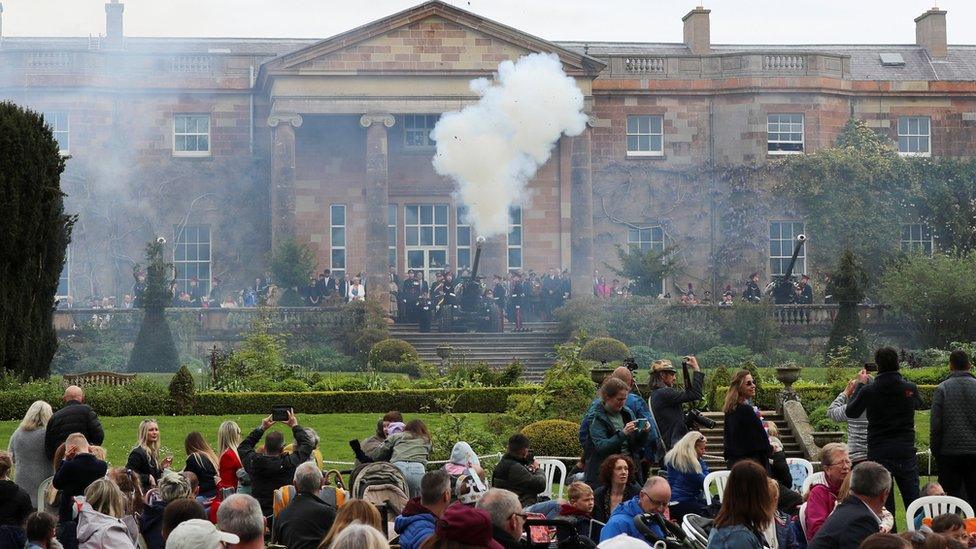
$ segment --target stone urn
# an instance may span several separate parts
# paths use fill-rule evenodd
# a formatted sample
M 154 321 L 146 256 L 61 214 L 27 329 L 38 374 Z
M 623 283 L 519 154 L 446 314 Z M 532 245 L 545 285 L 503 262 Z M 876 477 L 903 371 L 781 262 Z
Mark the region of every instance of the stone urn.
M 590 369 L 591 380 L 598 385 L 602 385 L 603 381 L 613 372 L 613 368 L 603 364 L 595 366 Z
M 795 364 L 791 363 L 787 363 L 776 367 L 776 377 L 779 382 L 783 384 L 782 401 L 791 400 L 798 400 L 798 396 L 792 386 L 799 378 L 801 368 Z
M 830 443 L 839 443 L 843 441 L 844 433 L 839 431 L 828 431 L 824 432 L 812 432 L 811 435 L 816 446 L 821 448 Z
M 445 375 L 450 366 L 451 357 L 453 353 L 453 348 L 449 345 L 445 344 L 441 344 L 436 347 L 436 354 L 441 360 L 439 371 L 440 375 Z

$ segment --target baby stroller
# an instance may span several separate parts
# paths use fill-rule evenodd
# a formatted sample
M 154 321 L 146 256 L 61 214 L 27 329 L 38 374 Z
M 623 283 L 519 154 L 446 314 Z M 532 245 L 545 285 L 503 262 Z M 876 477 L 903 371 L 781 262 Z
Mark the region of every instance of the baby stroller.
M 696 514 L 686 514 L 683 519 L 681 527 L 688 537 L 703 547 L 707 546 L 709 534 L 713 526 L 713 520 L 701 516 Z
M 707 549 L 707 533 L 705 537 L 705 543 L 700 542 L 696 537 L 689 536 L 681 527 L 666 520 L 660 514 L 642 514 L 634 517 L 634 524 L 637 529 L 645 538 L 647 542 L 657 549 Z M 651 528 L 651 524 L 656 526 L 665 533 L 663 538 L 657 536 Z
M 400 470 L 390 462 L 379 462 L 365 463 L 360 465 L 354 469 L 350 476 L 350 497 L 370 502 L 394 516 L 399 515 L 409 499 L 408 495 L 409 489 L 405 478 Z

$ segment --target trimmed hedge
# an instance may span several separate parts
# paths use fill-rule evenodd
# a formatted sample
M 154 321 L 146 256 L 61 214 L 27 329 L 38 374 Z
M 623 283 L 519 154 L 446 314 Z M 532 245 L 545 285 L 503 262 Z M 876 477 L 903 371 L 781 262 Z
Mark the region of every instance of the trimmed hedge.
M 369 352 L 368 359 L 371 364 L 376 364 L 384 362 L 400 363 L 405 362 L 417 362 L 419 359 L 416 349 L 408 342 L 401 339 L 389 338 L 380 341 L 374 344 Z
M 525 426 L 520 432 L 529 439 L 533 452 L 538 455 L 555 456 L 575 456 L 582 455 L 582 450 L 579 443 L 579 434 L 580 424 L 560 419 L 551 419 L 538 421 Z
M 585 360 L 604 361 L 609 362 L 621 360 L 630 357 L 630 351 L 626 344 L 616 339 L 609 337 L 597 337 L 586 342 L 583 346 L 580 352 L 580 358 Z
M 812 410 L 821 405 L 828 404 L 846 387 L 846 383 L 830 385 L 798 382 L 793 385 L 794 390 L 798 393 L 800 400 L 803 404 L 805 409 Z M 762 409 L 771 409 L 775 408 L 777 394 L 782 390 L 783 386 L 777 383 L 765 384 L 757 393 L 753 402 Z M 923 401 L 923 409 L 930 408 L 934 391 L 937 385 L 925 385 L 919 384 L 918 389 Z M 711 402 L 712 410 L 720 411 L 723 405 L 728 386 L 717 386 Z
M 504 413 L 509 396 L 535 393 L 538 389 L 531 387 L 480 387 L 478 388 L 375 391 L 310 392 L 294 393 L 275 392 L 259 393 L 232 393 L 204 392 L 198 393 L 194 412 L 199 415 L 218 415 L 268 413 L 273 405 L 292 405 L 298 412 L 307 414 L 344 413 L 369 413 L 396 410 L 407 412 L 433 411 L 436 399 L 458 398 L 452 410 L 456 413 Z
M 128 385 L 122 386 L 97 385 L 85 387 L 85 403 L 91 406 L 101 416 L 167 415 L 169 404 L 168 392 L 165 386 L 148 379 L 137 379 Z M 62 406 L 63 385 L 56 381 L 35 381 L 22 384 L 14 388 L 0 391 L 0 419 L 5 420 L 21 419 L 31 404 L 38 399 L 51 403 L 55 410 Z

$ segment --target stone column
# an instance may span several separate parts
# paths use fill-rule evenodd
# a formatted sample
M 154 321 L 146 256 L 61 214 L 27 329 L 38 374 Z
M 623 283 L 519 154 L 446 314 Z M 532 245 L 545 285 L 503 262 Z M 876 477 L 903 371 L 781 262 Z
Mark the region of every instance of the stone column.
M 303 118 L 297 113 L 275 113 L 269 116 L 268 123 L 273 129 L 271 213 L 272 246 L 276 245 L 282 238 L 291 238 L 296 236 L 295 202 L 295 128 L 302 126 Z
M 594 266 L 593 249 L 593 191 L 591 175 L 591 130 L 588 126 L 581 135 L 572 137 L 571 150 L 571 264 L 570 271 L 573 297 L 592 295 L 592 274 Z
M 360 125 L 366 129 L 366 179 L 364 189 L 364 198 L 366 209 L 366 247 L 365 268 L 367 275 L 364 282 L 368 296 L 379 300 L 385 311 L 388 307 L 389 297 L 387 254 L 388 248 L 387 234 L 388 230 L 387 220 L 389 197 L 388 146 L 387 130 L 395 125 L 395 117 L 390 114 L 366 114 L 361 117 Z

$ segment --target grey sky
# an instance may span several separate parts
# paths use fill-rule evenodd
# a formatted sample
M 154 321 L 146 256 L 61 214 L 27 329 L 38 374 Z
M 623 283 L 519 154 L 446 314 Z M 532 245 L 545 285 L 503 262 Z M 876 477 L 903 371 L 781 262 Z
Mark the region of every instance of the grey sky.
M 125 34 L 131 36 L 264 37 L 324 38 L 421 3 L 420 0 L 129 0 L 125 2 Z M 707 0 L 704 5 L 711 10 L 712 43 L 795 44 L 836 43 L 915 43 L 914 18 L 932 6 L 934 0 Z M 696 0 L 447 0 L 454 5 L 546 39 L 559 40 L 678 42 L 682 40 L 681 16 L 700 2 Z M 4 36 L 83 36 L 104 34 L 104 0 L 2 0 Z M 976 44 L 976 0 L 937 0 L 940 8 L 947 10 L 949 44 Z

